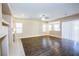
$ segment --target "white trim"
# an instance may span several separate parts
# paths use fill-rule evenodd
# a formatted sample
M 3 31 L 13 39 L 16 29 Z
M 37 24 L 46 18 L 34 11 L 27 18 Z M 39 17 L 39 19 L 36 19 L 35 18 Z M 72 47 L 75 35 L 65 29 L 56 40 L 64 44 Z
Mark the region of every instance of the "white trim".
M 15 38 L 30 38 L 40 36 L 46 36 L 44 35 L 32 35 L 34 36 L 30 36 L 18 37 Z
M 29 38 L 41 36 L 46 36 L 46 35 L 54 37 L 61 38 L 61 36 L 57 36 L 48 34 L 45 34 L 41 35 L 36 35 L 30 36 L 18 37 L 16 38 Z
M 54 37 L 61 38 L 61 36 L 49 35 L 50 36 Z

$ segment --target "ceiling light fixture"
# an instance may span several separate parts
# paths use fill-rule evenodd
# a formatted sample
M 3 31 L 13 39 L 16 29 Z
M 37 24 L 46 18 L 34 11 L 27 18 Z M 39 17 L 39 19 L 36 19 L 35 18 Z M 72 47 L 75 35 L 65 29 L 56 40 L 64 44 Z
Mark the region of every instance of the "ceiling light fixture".
M 42 15 L 41 18 L 42 21 L 46 21 L 50 18 L 46 15 Z
M 46 15 L 44 14 L 40 16 L 42 21 L 45 21 L 46 19 Z

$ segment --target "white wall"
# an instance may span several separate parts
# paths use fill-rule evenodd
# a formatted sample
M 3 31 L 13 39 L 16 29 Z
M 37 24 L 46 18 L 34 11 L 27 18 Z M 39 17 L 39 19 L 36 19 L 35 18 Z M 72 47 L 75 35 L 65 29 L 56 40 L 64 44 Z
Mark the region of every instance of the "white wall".
M 23 23 L 23 33 L 19 34 L 16 34 L 16 37 L 29 37 L 36 36 L 43 35 L 42 27 L 43 23 L 42 21 L 34 20 L 21 19 L 16 19 L 16 23 L 17 22 Z

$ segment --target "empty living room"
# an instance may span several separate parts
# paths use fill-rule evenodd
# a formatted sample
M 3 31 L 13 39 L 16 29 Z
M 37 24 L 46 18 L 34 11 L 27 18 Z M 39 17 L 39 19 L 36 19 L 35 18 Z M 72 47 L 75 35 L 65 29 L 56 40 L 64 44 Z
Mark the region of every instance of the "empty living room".
M 0 3 L 0 56 L 79 56 L 79 3 Z

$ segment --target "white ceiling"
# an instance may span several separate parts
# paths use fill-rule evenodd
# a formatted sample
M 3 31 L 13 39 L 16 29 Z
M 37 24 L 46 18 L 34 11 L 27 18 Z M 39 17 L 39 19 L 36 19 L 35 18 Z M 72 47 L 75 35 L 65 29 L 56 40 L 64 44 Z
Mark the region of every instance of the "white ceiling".
M 74 14 L 79 13 L 79 4 L 77 3 L 13 3 L 9 4 L 10 7 L 13 15 L 16 17 L 22 17 L 29 18 L 33 19 L 36 18 L 40 19 L 41 15 L 46 15 L 46 17 L 50 19 L 47 20 L 53 20 L 61 17 L 70 15 Z

